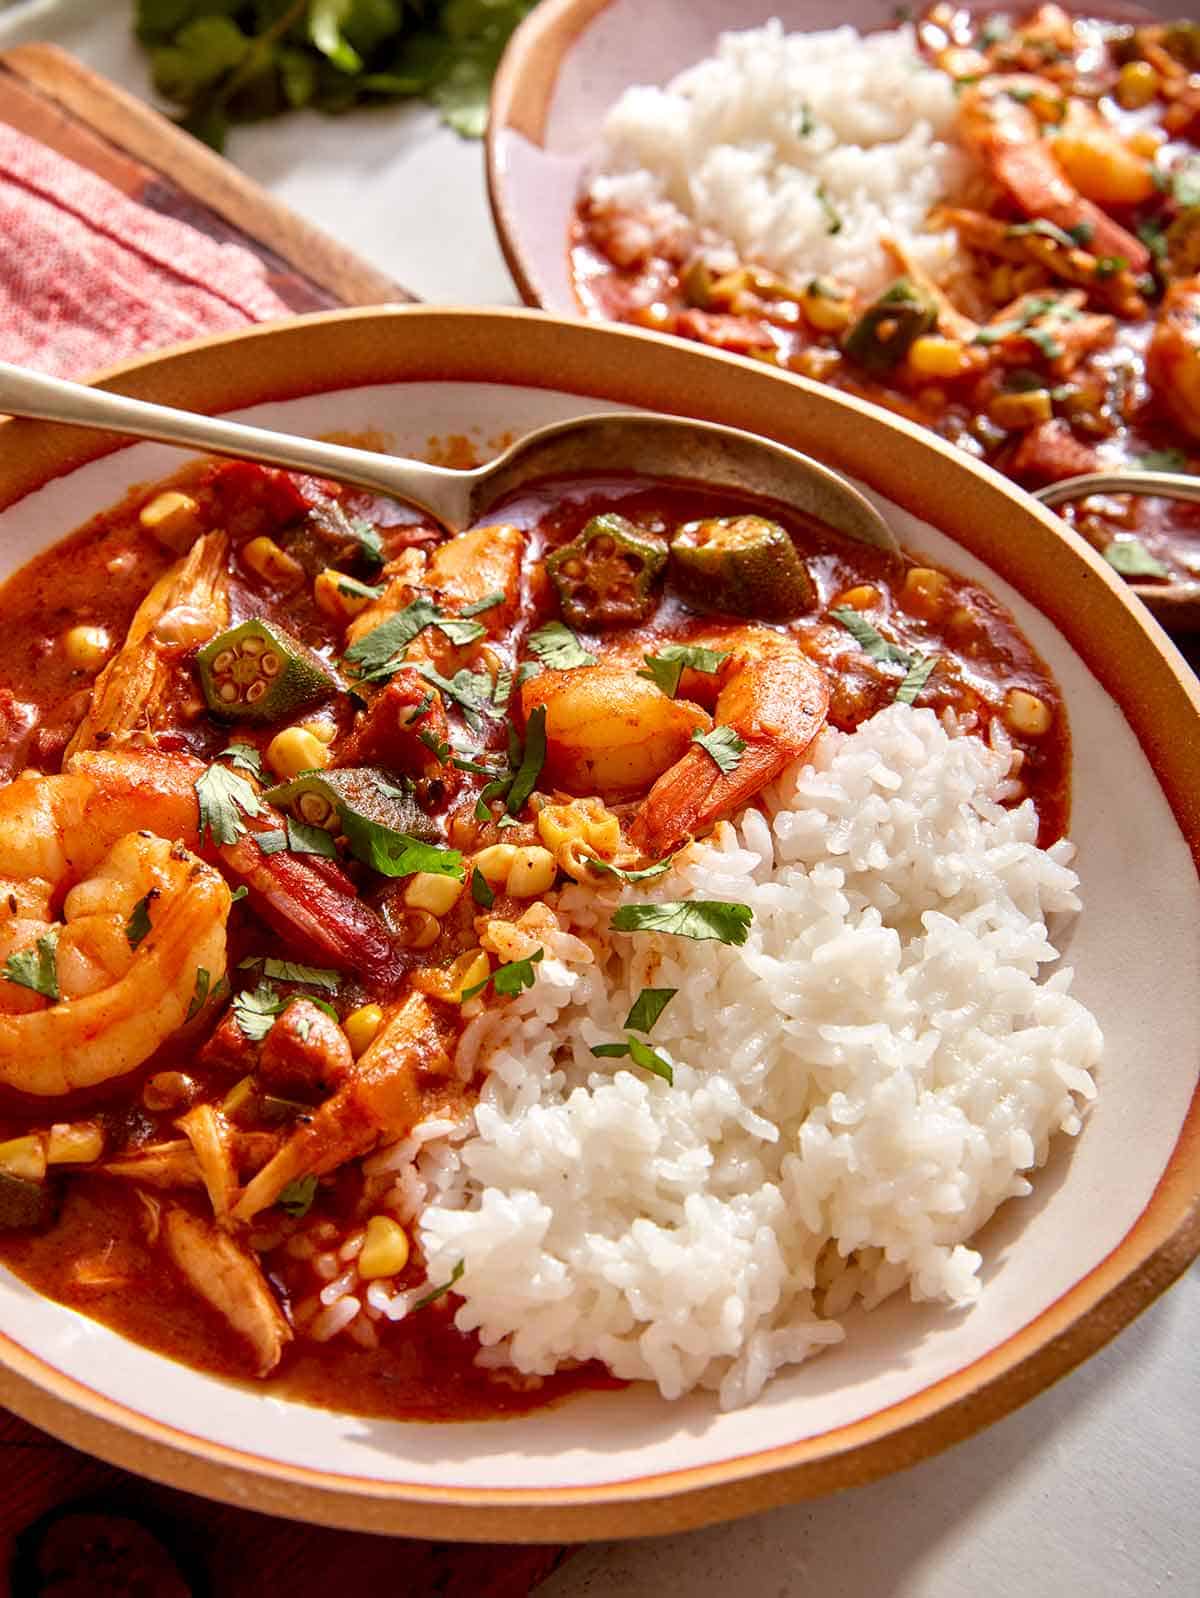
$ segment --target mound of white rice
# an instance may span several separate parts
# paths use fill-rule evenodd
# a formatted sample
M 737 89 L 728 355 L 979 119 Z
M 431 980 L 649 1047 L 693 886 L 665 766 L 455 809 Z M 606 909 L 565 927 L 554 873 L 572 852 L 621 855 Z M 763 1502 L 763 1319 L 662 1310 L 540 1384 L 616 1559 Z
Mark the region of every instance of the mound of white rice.
M 635 87 L 626 91 L 606 119 L 604 157 L 589 192 L 598 211 L 646 211 L 666 234 L 680 211 L 714 240 L 731 244 L 740 255 L 797 280 L 825 274 L 872 293 L 896 275 L 878 239 L 891 233 L 936 277 L 953 260 L 953 234 L 923 232 L 925 216 L 960 183 L 967 160 L 950 140 L 956 101 L 947 75 L 921 62 L 910 25 L 863 37 L 852 28 L 786 35 L 777 20 L 760 29 L 722 35 L 716 54 L 674 78 L 665 88 Z
M 470 1024 L 459 1047 L 461 1072 L 488 1071 L 472 1129 L 427 1126 L 405 1152 L 400 1209 L 416 1216 L 431 1284 L 447 1282 L 460 1264 L 458 1327 L 480 1333 L 486 1363 L 541 1375 L 568 1361 L 602 1359 L 619 1377 L 652 1379 L 669 1398 L 699 1386 L 717 1389 L 725 1407 L 751 1401 L 774 1372 L 843 1337 L 837 1316 L 858 1298 L 870 1307 L 907 1282 L 913 1296 L 966 1305 L 977 1296 L 980 1256 L 965 1243 L 1004 1200 L 1031 1191 L 1024 1173 L 1045 1162 L 1052 1135 L 1078 1132 L 1102 1043 L 1096 1020 L 1069 993 L 1066 969 L 1039 983 L 1039 968 L 1055 960 L 1046 917 L 1079 910 L 1069 843 L 1039 850 L 1032 804 L 1001 809 L 1012 753 L 948 731 L 932 712 L 895 704 L 849 736 L 827 730 L 811 763 L 786 775 L 767 796 L 767 816 L 751 809 L 657 881 L 601 894 L 573 885 L 558 898 L 558 918 L 573 929 L 550 936 L 534 988 Z M 614 904 L 655 898 L 740 900 L 755 914 L 743 948 L 658 934 L 608 932 Z M 590 1054 L 590 1045 L 622 1038 L 626 1013 L 643 985 L 679 989 L 652 1032 L 652 1044 L 674 1063 L 674 1083 Z M 374 1311 L 401 1317 L 427 1288 L 393 1296 L 378 1283 L 367 1294 Z

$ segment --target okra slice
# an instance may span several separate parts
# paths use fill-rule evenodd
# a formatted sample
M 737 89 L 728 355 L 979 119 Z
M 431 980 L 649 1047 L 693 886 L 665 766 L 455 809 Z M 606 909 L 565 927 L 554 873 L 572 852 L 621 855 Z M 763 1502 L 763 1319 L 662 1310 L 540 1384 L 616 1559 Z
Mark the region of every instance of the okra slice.
M 903 277 L 898 279 L 871 304 L 847 334 L 843 345 L 844 353 L 865 371 L 876 376 L 887 375 L 900 364 L 917 338 L 931 331 L 936 324 L 938 311 L 936 303 L 909 279 Z
M 331 695 L 338 685 L 319 656 L 279 626 L 254 617 L 212 639 L 198 654 L 197 661 L 202 689 L 209 709 L 222 718 L 269 721 L 282 718 Z
M 0 1171 L 0 1230 L 42 1230 L 52 1225 L 57 1215 L 61 1193 L 60 1183 L 50 1180 L 36 1181 Z
M 591 518 L 576 538 L 547 557 L 544 564 L 558 593 L 563 620 L 584 630 L 634 624 L 646 619 L 655 605 L 654 586 L 668 559 L 665 540 L 640 528 L 618 513 L 607 513 Z
M 417 803 L 404 779 L 374 766 L 314 770 L 267 790 L 262 797 L 298 820 L 336 834 L 345 830 L 346 815 L 367 824 L 380 826 L 429 842 L 436 838 L 436 829 Z
M 672 585 L 692 607 L 773 621 L 787 620 L 815 607 L 817 597 L 813 581 L 788 532 L 780 524 L 753 514 L 692 521 L 680 527 L 671 543 Z

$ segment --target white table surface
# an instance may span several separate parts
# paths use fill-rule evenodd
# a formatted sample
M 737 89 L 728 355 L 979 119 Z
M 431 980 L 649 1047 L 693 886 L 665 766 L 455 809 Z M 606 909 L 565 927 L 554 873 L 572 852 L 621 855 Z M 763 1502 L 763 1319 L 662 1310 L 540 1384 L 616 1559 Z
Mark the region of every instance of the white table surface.
M 872 1486 L 707 1530 L 645 1541 L 588 1545 L 540 1590 L 548 1598 L 617 1594 L 633 1598 L 835 1598 L 1146 1598 L 1157 1593 L 1200 1595 L 1200 1271 L 1195 1269 L 1097 1357 L 1014 1415 L 940 1457 Z M 330 119 L 306 113 L 233 132 L 228 155 L 287 204 L 429 301 L 486 304 L 517 303 L 494 236 L 485 196 L 481 146 L 461 141 L 424 108 L 395 108 Z M 129 7 L 119 0 L 31 0 L 0 16 L 0 45 L 49 38 L 138 94 L 150 94 L 143 60 L 128 31 Z

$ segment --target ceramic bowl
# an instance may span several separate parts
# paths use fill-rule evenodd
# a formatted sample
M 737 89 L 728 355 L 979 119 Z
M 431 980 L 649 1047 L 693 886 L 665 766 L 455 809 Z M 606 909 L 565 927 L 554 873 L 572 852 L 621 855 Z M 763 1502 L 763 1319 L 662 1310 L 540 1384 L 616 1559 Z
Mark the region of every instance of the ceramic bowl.
M 1096 1011 L 1108 1038 L 1097 1103 L 1079 1140 L 1065 1140 L 1029 1199 L 1011 1202 L 986 1229 L 983 1298 L 966 1314 L 897 1299 L 850 1322 L 847 1342 L 777 1379 L 753 1408 L 721 1414 L 707 1395 L 670 1405 L 645 1386 L 585 1395 L 524 1418 L 485 1424 L 428 1425 L 360 1419 L 288 1403 L 171 1363 L 0 1273 L 0 1402 L 70 1442 L 148 1476 L 264 1511 L 372 1530 L 451 1538 L 526 1540 L 629 1536 L 702 1523 L 867 1480 L 944 1447 L 1013 1408 L 1099 1347 L 1171 1281 L 1200 1249 L 1200 1103 L 1196 1102 L 1200 950 L 1200 689 L 1166 637 L 1097 556 L 1060 536 L 1053 517 L 921 430 L 807 382 L 663 337 L 516 312 L 406 310 L 334 314 L 214 341 L 122 368 L 106 386 L 149 399 L 317 435 L 372 430 L 406 452 L 424 451 L 432 436 L 464 435 L 485 453 L 504 435 L 613 404 L 680 413 L 766 432 L 851 474 L 874 496 L 910 549 L 984 583 L 1008 606 L 1062 684 L 1074 735 L 1074 832 L 1086 906 L 1069 947 L 1080 997 Z M 177 453 L 41 424 L 0 422 L 0 568 L 5 574 L 126 492 L 177 467 Z
M 636 84 L 663 84 L 684 68 L 712 54 L 721 32 L 753 28 L 777 16 L 788 31 L 811 31 L 847 24 L 864 31 L 895 25 L 897 8 L 892 0 L 692 0 L 684 7 L 675 0 L 543 0 L 512 38 L 495 79 L 487 139 L 487 173 L 492 210 L 505 257 L 525 303 L 562 315 L 582 315 L 569 270 L 568 231 L 585 176 L 600 150 L 605 116 L 626 88 Z M 1200 581 L 1130 584 L 1169 628 L 1200 630 Z M 1122 20 L 1178 17 L 1188 9 L 1177 0 L 1147 0 L 1143 6 L 1116 0 L 1076 0 L 1065 9 Z M 963 9 L 996 11 L 999 0 L 970 0 Z

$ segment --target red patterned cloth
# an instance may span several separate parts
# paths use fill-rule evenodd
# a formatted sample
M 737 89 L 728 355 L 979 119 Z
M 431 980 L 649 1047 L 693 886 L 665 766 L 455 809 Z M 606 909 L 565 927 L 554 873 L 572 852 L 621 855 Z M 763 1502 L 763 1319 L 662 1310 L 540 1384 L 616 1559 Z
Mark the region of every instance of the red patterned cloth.
M 185 223 L 157 215 L 90 172 L 7 125 L 0 125 L 0 358 L 56 375 L 81 376 L 134 354 L 195 337 L 290 315 L 290 309 L 269 286 L 263 264 L 244 247 L 216 242 Z

